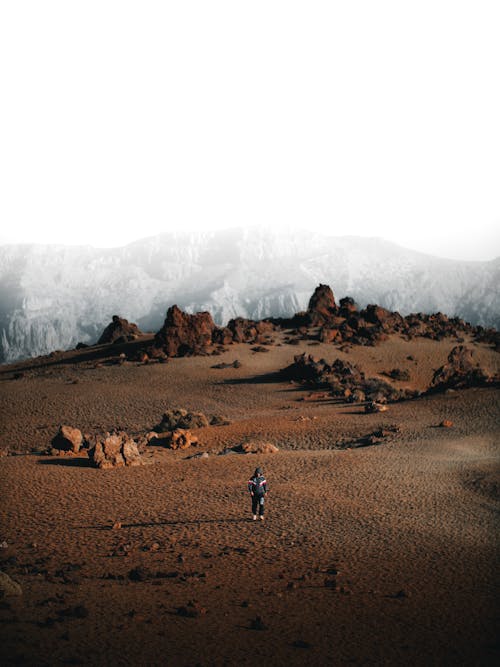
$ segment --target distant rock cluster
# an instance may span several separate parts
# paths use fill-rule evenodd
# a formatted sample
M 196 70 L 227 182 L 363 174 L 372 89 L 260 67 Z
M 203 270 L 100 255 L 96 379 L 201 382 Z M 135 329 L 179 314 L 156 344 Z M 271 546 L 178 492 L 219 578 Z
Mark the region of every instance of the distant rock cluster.
M 447 363 L 435 371 L 429 390 L 431 392 L 443 391 L 447 389 L 454 389 L 472 387 L 477 387 L 498 384 L 500 378 L 491 374 L 477 363 L 474 362 L 474 351 L 466 346 L 461 345 L 453 348 L 449 354 Z
M 300 339 L 341 345 L 375 345 L 396 334 L 409 341 L 419 336 L 439 341 L 449 336 L 462 343 L 466 335 L 500 349 L 500 337 L 497 331 L 478 326 L 474 327 L 457 317 L 450 318 L 442 313 L 428 314 L 416 313 L 404 317 L 400 314 L 372 304 L 359 311 L 353 298 L 343 297 L 337 306 L 332 290 L 328 285 L 320 284 L 310 298 L 307 311 L 297 313 L 291 318 L 272 318 L 256 321 L 240 317 L 231 319 L 225 327 L 217 327 L 210 312 L 185 313 L 176 305 L 169 307 L 163 327 L 155 334 L 153 344 L 144 344 L 144 350 L 135 350 L 130 357 L 135 360 L 164 359 L 183 356 L 217 354 L 233 343 L 248 343 L 257 345 L 260 352 L 275 342 L 273 336 L 277 330 L 289 330 L 289 335 L 285 342 L 297 345 Z M 98 344 L 123 343 L 140 339 L 141 333 L 137 326 L 115 315 L 99 339 Z
M 449 354 L 447 363 L 436 370 L 427 391 L 421 392 L 407 388 L 399 388 L 381 378 L 370 378 L 356 365 L 338 358 L 331 363 L 304 353 L 294 357 L 294 362 L 281 371 L 284 378 L 310 386 L 329 390 L 331 396 L 350 402 L 360 403 L 367 402 L 365 412 L 380 412 L 382 404 L 415 398 L 424 394 L 460 388 L 488 386 L 497 386 L 500 382 L 500 377 L 491 374 L 474 361 L 474 351 L 462 345 L 454 347 Z M 401 369 L 393 369 L 386 375 L 400 382 L 409 379 L 409 373 Z
M 338 358 L 331 363 L 304 353 L 294 357 L 294 363 L 282 370 L 282 374 L 285 378 L 319 388 L 328 388 L 332 396 L 351 402 L 361 403 L 367 401 L 377 404 L 417 397 L 418 392 L 410 389 L 398 389 L 388 382 L 379 378 L 367 378 L 362 370 L 356 365 Z

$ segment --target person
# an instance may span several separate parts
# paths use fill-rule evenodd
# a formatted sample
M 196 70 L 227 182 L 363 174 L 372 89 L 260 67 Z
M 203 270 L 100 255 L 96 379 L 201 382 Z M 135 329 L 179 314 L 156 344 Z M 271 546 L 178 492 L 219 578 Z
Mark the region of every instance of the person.
M 248 490 L 251 496 L 253 521 L 257 520 L 257 513 L 262 522 L 264 519 L 264 498 L 268 491 L 267 488 L 267 482 L 260 467 L 257 467 L 253 475 L 248 482 Z

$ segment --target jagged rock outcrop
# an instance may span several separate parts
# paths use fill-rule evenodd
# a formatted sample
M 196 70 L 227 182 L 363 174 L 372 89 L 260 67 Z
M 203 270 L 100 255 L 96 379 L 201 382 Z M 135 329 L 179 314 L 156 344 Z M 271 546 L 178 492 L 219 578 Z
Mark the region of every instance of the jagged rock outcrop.
M 128 322 L 128 320 L 121 318 L 117 315 L 113 315 L 112 321 L 104 330 L 97 343 L 99 345 L 104 344 L 129 342 L 138 339 L 142 333 L 136 324 Z
M 276 326 L 270 321 L 265 320 L 255 321 L 239 317 L 228 321 L 227 329 L 231 332 L 233 341 L 237 343 L 247 342 L 248 343 L 265 343 L 270 337 Z
M 74 454 L 78 453 L 83 443 L 83 439 L 82 432 L 78 429 L 65 425 L 61 425 L 57 433 L 54 437 L 51 442 L 53 453 L 67 453 Z
M 155 336 L 154 347 L 163 351 L 170 357 L 205 354 L 213 343 L 213 336 L 216 326 L 209 312 L 201 312 L 191 315 L 180 310 L 176 304 L 168 309 L 166 318 L 163 326 Z
M 474 351 L 464 345 L 460 345 L 453 348 L 448 357 L 448 363 L 436 370 L 432 379 L 429 391 L 432 392 L 444 390 L 450 388 L 463 388 L 477 386 L 485 386 L 494 383 L 498 383 L 499 378 L 494 376 L 474 362 Z
M 307 313 L 309 320 L 311 326 L 322 326 L 329 322 L 337 313 L 338 309 L 336 305 L 332 289 L 328 285 L 320 284 L 315 290 L 309 301 Z
M 121 431 L 107 433 L 103 436 L 97 436 L 93 445 L 89 450 L 88 454 L 91 462 L 95 467 L 102 469 L 106 469 L 123 466 L 138 466 L 144 463 L 139 451 L 137 443 L 125 432 Z
M 350 402 L 362 402 L 366 400 L 380 403 L 396 401 L 415 397 L 419 393 L 408 389 L 397 389 L 388 382 L 378 378 L 367 378 L 362 370 L 358 366 L 337 358 L 331 365 L 324 359 L 318 359 L 305 353 L 294 357 L 294 363 L 282 370 L 282 374 L 287 378 L 296 381 L 302 382 L 310 386 L 321 388 L 329 388 L 332 395 Z

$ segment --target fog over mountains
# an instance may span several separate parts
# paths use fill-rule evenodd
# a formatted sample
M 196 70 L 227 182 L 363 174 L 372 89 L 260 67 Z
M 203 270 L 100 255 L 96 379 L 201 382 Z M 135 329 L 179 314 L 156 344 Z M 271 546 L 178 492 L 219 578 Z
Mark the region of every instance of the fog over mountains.
M 255 319 L 271 316 L 287 316 L 304 309 L 315 287 L 320 283 L 330 284 L 338 301 L 342 296 L 352 296 L 360 306 L 375 303 L 400 313 L 441 311 L 451 316 L 457 315 L 472 323 L 500 327 L 500 259 L 487 262 L 465 262 L 438 258 L 409 250 L 383 240 L 354 237 L 327 237 L 305 232 L 282 232 L 237 229 L 202 233 L 170 233 L 144 239 L 120 248 L 69 247 L 53 245 L 0 245 L 0 362 L 10 361 L 73 347 L 79 342 L 94 343 L 113 315 L 117 314 L 137 323 L 143 331 L 157 331 L 163 322 L 167 307 L 175 303 L 189 312 L 209 310 L 219 325 L 238 315 Z

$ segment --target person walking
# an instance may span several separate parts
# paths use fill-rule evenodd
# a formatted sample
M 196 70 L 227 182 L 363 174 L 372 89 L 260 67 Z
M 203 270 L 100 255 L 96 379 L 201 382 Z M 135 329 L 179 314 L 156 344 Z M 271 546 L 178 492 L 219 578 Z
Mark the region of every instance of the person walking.
M 257 520 L 257 513 L 262 522 L 264 519 L 264 500 L 267 493 L 267 482 L 260 467 L 257 467 L 253 475 L 248 482 L 248 490 L 251 496 L 253 521 Z

